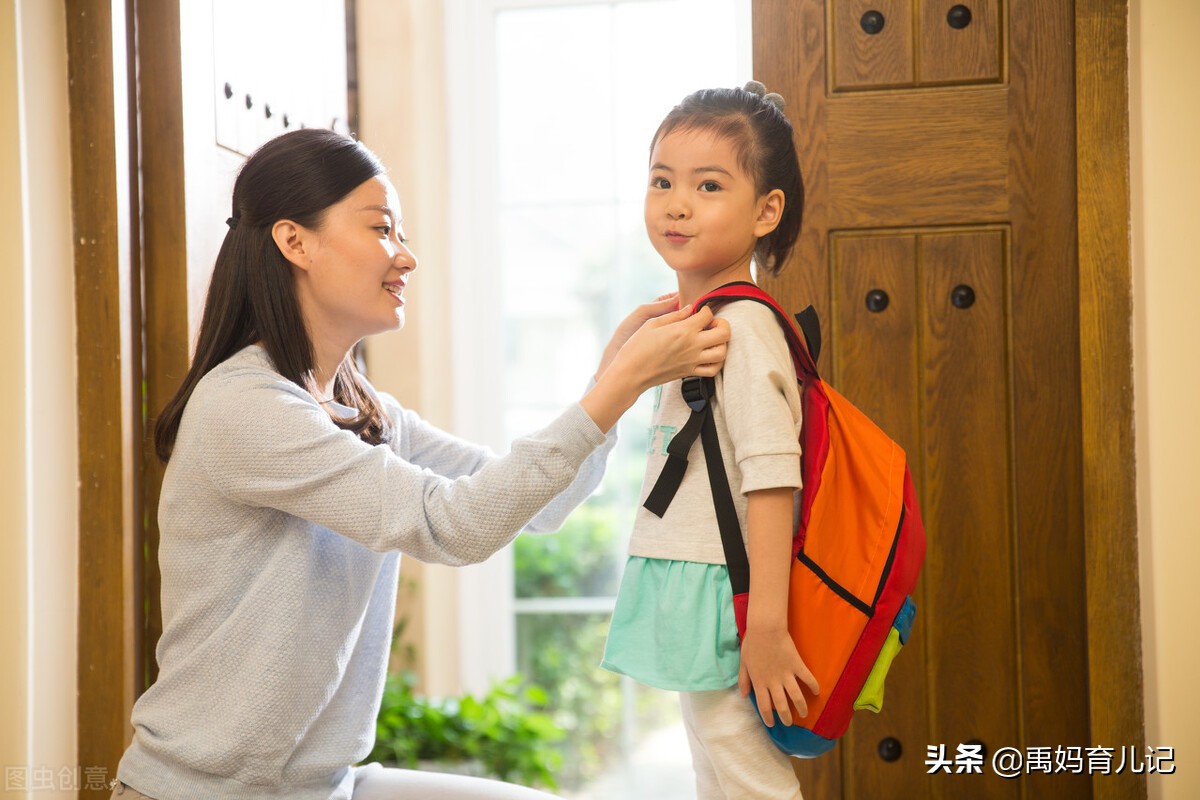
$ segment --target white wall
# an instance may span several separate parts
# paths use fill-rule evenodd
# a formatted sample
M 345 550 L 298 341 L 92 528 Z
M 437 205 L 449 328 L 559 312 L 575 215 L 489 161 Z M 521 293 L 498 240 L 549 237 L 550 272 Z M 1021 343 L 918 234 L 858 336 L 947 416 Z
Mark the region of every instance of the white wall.
M 0 364 L 4 366 L 5 408 L 0 417 L 0 637 L 0 753 L 6 790 L 15 786 L 11 769 L 23 770 L 37 797 L 75 797 L 70 772 L 76 768 L 76 679 L 78 480 L 75 367 L 74 293 L 69 171 L 69 145 L 65 13 L 63 3 L 37 0 L 0 0 L 0 173 Z
M 1177 774 L 1150 779 L 1150 797 L 1177 800 L 1200 797 L 1200 692 L 1194 678 L 1200 647 L 1194 613 L 1200 602 L 1200 516 L 1197 509 L 1200 445 L 1200 346 L 1197 334 L 1197 303 L 1200 299 L 1200 243 L 1195 239 L 1200 219 L 1200 156 L 1196 153 L 1200 135 L 1200 50 L 1193 41 L 1200 26 L 1200 4 L 1192 0 L 1133 0 L 1130 19 L 1131 191 L 1134 288 L 1134 346 L 1138 505 L 1148 746 L 1175 747 Z

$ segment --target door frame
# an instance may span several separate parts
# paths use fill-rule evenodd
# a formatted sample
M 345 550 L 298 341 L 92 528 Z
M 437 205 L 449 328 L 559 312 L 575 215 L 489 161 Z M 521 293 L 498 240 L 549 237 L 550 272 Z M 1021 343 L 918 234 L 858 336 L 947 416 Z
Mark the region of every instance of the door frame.
M 130 691 L 137 695 L 152 675 L 158 600 L 152 549 L 148 569 L 143 553 L 157 538 L 143 523 L 142 495 L 151 512 L 160 476 L 151 441 L 142 434 L 96 441 L 96 432 L 123 415 L 140 419 L 143 397 L 118 366 L 123 352 L 138 374 L 144 362 L 147 391 L 166 391 L 187 359 L 187 335 L 172 327 L 171 315 L 153 316 L 152 306 L 186 305 L 186 266 L 178 240 L 183 227 L 182 106 L 180 87 L 178 2 L 125 2 L 127 30 L 136 31 L 137 51 L 127 42 L 130 97 L 141 91 L 141 106 L 129 115 L 130 150 L 142 156 L 142 176 L 81 169 L 98 134 L 112 138 L 113 106 L 94 102 L 105 83 L 95 64 L 112 64 L 114 41 L 105 0 L 65 0 L 68 15 L 74 208 L 104 208 L 133 221 L 128 249 L 76 245 L 76 286 L 95 284 L 97 273 L 106 277 L 98 293 L 76 303 L 80 438 L 79 607 L 78 730 L 80 763 L 106 767 L 112 776 L 129 736 Z M 1079 299 L 1084 509 L 1091 744 L 1144 747 L 1144 696 L 1136 512 L 1131 320 L 1133 313 L 1129 176 L 1128 0 L 1075 0 L 1075 18 Z M 1097 775 L 1092 783 L 1096 798 L 1145 797 L 1145 775 Z M 125 324 L 114 326 L 111 309 L 130 308 Z M 160 408 L 164 397 L 155 395 L 149 407 Z M 141 215 L 138 208 L 155 208 L 155 215 Z M 118 576 L 98 583 L 98 575 Z
M 134 552 L 141 538 L 142 365 L 139 222 L 136 167 L 137 136 L 132 42 L 114 33 L 115 26 L 130 30 L 131 6 L 109 0 L 65 0 L 66 14 L 73 258 L 74 262 L 78 428 L 78 480 L 77 762 L 90 776 L 78 795 L 107 796 L 100 786 L 113 778 L 128 737 L 130 711 L 137 694 L 138 657 L 142 641 L 137 605 L 140 562 Z
M 1128 0 L 1075 0 L 1077 204 L 1085 565 L 1091 745 L 1145 747 L 1143 664 L 1138 556 L 1133 396 L 1132 270 L 1130 238 Z M 1147 796 L 1146 775 L 1122 774 L 1093 777 L 1093 797 L 1111 799 Z

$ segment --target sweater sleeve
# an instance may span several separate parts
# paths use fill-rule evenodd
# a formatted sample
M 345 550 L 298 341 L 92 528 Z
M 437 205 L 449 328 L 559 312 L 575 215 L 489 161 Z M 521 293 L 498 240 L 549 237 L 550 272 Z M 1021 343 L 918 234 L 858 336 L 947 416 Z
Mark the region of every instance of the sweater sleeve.
M 199 425 L 203 468 L 218 491 L 243 504 L 271 508 L 314 522 L 380 552 L 395 549 L 424 561 L 458 565 L 480 562 L 512 540 L 544 506 L 570 486 L 584 462 L 606 438 L 577 403 L 544 428 L 514 442 L 510 453 L 498 458 L 479 448 L 452 444 L 453 437 L 407 415 L 397 422 L 416 426 L 411 447 L 426 463 L 414 463 L 387 446 L 370 446 L 335 424 L 304 390 L 271 372 L 242 369 L 196 388 L 184 420 Z M 438 466 L 454 475 L 438 474 Z
M 412 411 L 403 407 L 391 395 L 380 393 L 386 408 L 397 424 L 397 435 L 392 446 L 394 452 L 419 466 L 428 468 L 445 477 L 456 478 L 472 474 L 498 457 L 488 448 L 466 441 L 431 424 Z M 603 478 L 608 456 L 617 442 L 617 426 L 614 426 L 601 445 L 588 456 L 569 485 L 543 508 L 524 529 L 535 534 L 553 532 L 562 527 L 570 513 L 592 494 Z

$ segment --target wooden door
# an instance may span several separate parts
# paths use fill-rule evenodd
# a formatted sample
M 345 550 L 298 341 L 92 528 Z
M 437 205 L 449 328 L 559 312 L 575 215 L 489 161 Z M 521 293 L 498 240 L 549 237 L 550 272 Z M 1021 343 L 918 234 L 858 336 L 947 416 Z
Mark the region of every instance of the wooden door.
M 1075 202 L 1073 3 L 999 0 L 754 0 L 754 76 L 785 97 L 796 130 L 808 195 L 800 244 L 783 274 L 766 286 L 788 306 L 816 305 L 829 343 L 820 365 L 833 384 L 874 418 L 905 447 L 920 496 L 929 544 L 913 636 L 893 667 L 881 715 L 858 713 L 846 738 L 830 755 L 797 766 L 806 798 L 1090 797 L 1088 777 L 1055 767 L 1055 749 L 1088 746 L 1089 723 L 1083 532 L 1078 292 Z M 1001 747 L 1039 756 L 1049 747 L 1049 773 L 1002 779 L 991 770 L 991 755 Z M 980 743 L 985 750 L 982 774 L 959 773 L 958 746 Z M 942 745 L 952 774 L 929 774 L 928 756 Z
M 146 413 L 149 427 L 176 391 L 188 369 L 212 269 L 227 228 L 233 184 L 244 159 L 270 138 L 300 127 L 328 127 L 348 133 L 349 104 L 347 19 L 352 16 L 353 0 L 274 0 L 246 5 L 235 0 L 162 1 L 137 4 L 139 117 L 144 136 L 141 145 L 143 220 Z M 145 521 L 141 586 L 145 601 L 137 623 L 142 633 L 140 693 L 158 677 L 155 651 L 161 630 L 157 511 L 163 471 L 148 437 L 144 454 Z

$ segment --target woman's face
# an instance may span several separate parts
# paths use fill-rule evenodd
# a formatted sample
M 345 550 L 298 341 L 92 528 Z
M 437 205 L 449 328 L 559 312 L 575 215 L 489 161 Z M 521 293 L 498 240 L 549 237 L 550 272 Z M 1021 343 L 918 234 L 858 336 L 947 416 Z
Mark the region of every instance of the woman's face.
M 327 210 L 318 230 L 301 229 L 305 242 L 306 266 L 295 271 L 299 299 L 311 334 L 317 342 L 348 348 L 367 335 L 400 328 L 404 324 L 405 287 L 410 274 L 417 266 L 417 259 L 405 244 L 398 195 L 390 180 L 382 175 L 367 180 Z

